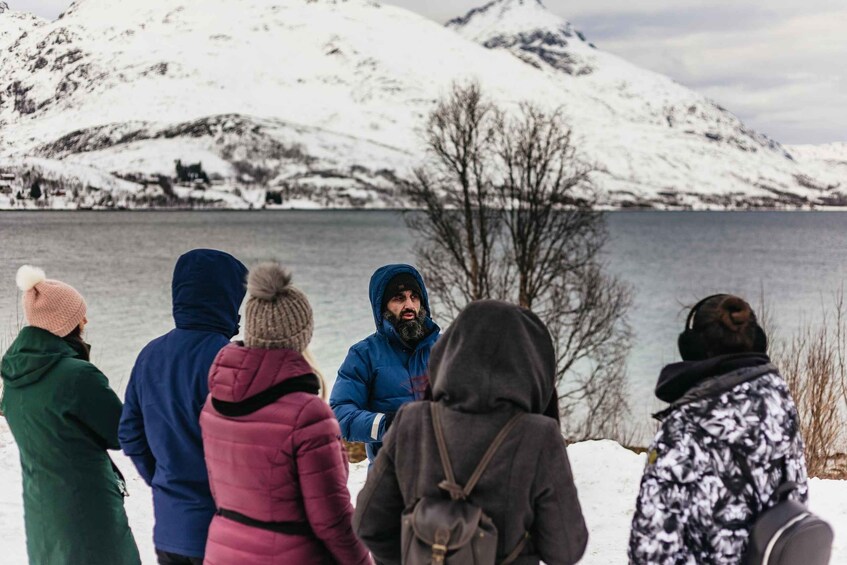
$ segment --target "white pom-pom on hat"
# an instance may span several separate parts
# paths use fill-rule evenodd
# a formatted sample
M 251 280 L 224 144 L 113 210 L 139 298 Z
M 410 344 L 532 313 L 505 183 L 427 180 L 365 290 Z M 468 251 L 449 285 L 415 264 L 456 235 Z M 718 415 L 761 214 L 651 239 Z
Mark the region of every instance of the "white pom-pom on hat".
M 43 269 L 29 265 L 23 265 L 17 270 L 16 281 L 17 285 L 23 292 L 27 292 L 40 283 L 46 280 L 46 275 Z
M 23 309 L 27 323 L 31 326 L 45 330 L 59 337 L 65 337 L 78 326 L 86 316 L 87 306 L 84 299 L 79 292 L 71 286 L 61 281 L 46 278 L 44 270 L 30 265 L 24 265 L 17 272 L 16 281 L 18 286 L 23 292 L 22 299 Z

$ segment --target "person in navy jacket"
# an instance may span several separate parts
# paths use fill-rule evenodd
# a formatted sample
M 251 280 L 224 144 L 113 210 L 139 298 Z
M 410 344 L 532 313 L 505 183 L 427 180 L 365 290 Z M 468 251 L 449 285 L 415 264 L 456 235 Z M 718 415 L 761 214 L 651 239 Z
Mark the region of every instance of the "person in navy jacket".
M 152 487 L 155 519 L 153 538 L 159 563 L 163 565 L 199 565 L 203 559 L 209 526 L 216 509 L 210 490 L 204 455 L 199 416 L 208 394 L 208 373 L 215 356 L 239 331 L 239 309 L 245 295 L 246 266 L 230 255 L 217 250 L 197 249 L 182 255 L 176 263 L 172 284 L 174 329 L 149 343 L 139 355 L 131 373 L 119 428 L 119 440 L 124 453 L 131 458 L 143 479 Z
M 330 397 L 330 404 L 340 425 L 343 437 L 349 441 L 365 442 L 369 461 L 373 461 L 395 414 L 403 404 L 421 398 L 427 384 L 426 373 L 431 348 L 438 338 L 440 330 L 430 317 L 429 300 L 422 277 L 413 266 L 402 264 L 391 264 L 379 268 L 371 277 L 369 291 L 376 332 L 351 347 L 340 369 Z

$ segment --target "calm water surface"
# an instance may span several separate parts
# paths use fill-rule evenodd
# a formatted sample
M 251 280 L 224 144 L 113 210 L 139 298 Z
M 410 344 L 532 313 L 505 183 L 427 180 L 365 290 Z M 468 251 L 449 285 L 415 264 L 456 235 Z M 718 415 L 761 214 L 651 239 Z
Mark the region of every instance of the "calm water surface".
M 295 283 L 308 294 L 316 314 L 316 330 L 312 347 L 330 381 L 351 345 L 374 330 L 366 289 L 372 271 L 386 262 L 413 262 L 413 240 L 399 213 L 375 211 L 278 211 L 272 212 L 96 212 L 0 213 L 0 343 L 5 347 L 22 317 L 13 274 L 25 262 L 44 267 L 49 277 L 66 281 L 81 290 L 89 304 L 88 340 L 94 345 L 93 357 L 118 389 L 123 390 L 136 355 L 149 340 L 171 328 L 170 281 L 174 261 L 181 253 L 200 246 L 227 250 L 249 265 L 263 259 L 278 258 L 292 270 Z M 610 270 L 632 285 L 636 300 L 630 318 L 637 337 L 628 369 L 635 417 L 642 420 L 656 405 L 650 392 L 661 365 L 677 359 L 675 342 L 682 323 L 683 307 L 712 292 L 734 292 L 757 302 L 762 290 L 782 332 L 789 333 L 805 320 L 816 322 L 845 277 L 847 254 L 847 213 L 769 213 L 618 212 L 609 214 L 610 241 L 604 256 Z

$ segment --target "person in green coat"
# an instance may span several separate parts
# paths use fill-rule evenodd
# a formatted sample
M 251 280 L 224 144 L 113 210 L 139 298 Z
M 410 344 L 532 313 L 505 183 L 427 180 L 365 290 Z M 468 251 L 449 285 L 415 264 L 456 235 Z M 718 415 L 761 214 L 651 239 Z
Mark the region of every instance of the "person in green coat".
M 87 321 L 85 300 L 77 291 L 67 284 L 46 278 L 42 270 L 25 265 L 18 271 L 17 282 L 23 293 L 24 311 L 28 325 L 22 329 L 0 363 L 4 387 L 1 407 L 19 449 L 23 481 L 24 512 L 28 558 L 32 565 L 140 565 L 139 553 L 129 526 L 123 503 L 122 483 L 107 453 L 107 449 L 120 449 L 117 432 L 122 405 L 106 378 L 89 360 L 89 348 L 80 335 Z

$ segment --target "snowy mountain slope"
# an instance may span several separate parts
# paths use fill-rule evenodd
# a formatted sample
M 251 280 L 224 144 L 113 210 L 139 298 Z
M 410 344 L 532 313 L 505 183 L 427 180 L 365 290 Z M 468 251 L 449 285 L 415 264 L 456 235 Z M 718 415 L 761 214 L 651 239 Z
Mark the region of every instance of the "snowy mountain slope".
M 19 125 L 17 139 L 35 143 L 75 129 L 125 121 L 181 122 L 211 115 L 230 114 L 279 118 L 293 123 L 322 128 L 404 149 L 418 146 L 414 129 L 433 100 L 453 78 L 466 77 L 468 68 L 481 70 L 487 84 L 511 97 L 527 95 L 534 82 L 531 71 L 517 70 L 517 75 L 531 84 L 515 90 L 507 78 L 490 68 L 497 60 L 428 20 L 406 11 L 357 0 L 346 2 L 292 0 L 280 1 L 262 0 L 152 0 L 148 1 L 80 0 L 61 19 L 44 27 L 38 36 L 30 35 L 2 58 L 2 81 L 22 83 L 23 112 L 4 104 L 0 116 Z M 73 110 L 73 124 L 67 123 L 65 110 Z
M 285 190 L 288 198 L 307 197 L 324 204 L 378 207 L 384 205 L 400 205 L 392 195 L 395 178 L 391 167 L 412 166 L 411 154 L 373 142 L 363 143 L 361 139 L 317 128 L 297 125 L 270 118 L 260 119 L 231 114 L 213 116 L 163 127 L 152 123 L 112 124 L 75 132 L 38 148 L 36 153 L 62 158 L 67 162 L 82 163 L 130 178 L 140 170 L 149 175 L 173 175 L 175 155 L 186 163 L 200 162 L 207 173 L 218 180 L 235 179 L 246 185 L 262 184 Z
M 788 149 L 800 160 L 807 161 L 820 162 L 831 166 L 838 167 L 843 171 L 847 168 L 847 142 L 842 143 L 835 143 L 820 145 L 796 145 L 788 146 Z
M 843 188 L 818 163 L 805 170 L 776 143 L 745 128 L 734 116 L 667 78 L 636 67 L 592 47 L 570 24 L 547 11 L 537 0 L 496 1 L 443 27 L 405 10 L 362 0 L 78 0 L 57 21 L 46 23 L 13 13 L 12 25 L 0 14 L 0 38 L 9 38 L 28 25 L 0 54 L 0 167 L 16 171 L 8 159 L 29 156 L 88 166 L 129 180 L 174 174 L 174 161 L 202 162 L 219 192 L 251 192 L 250 204 L 261 204 L 264 190 L 328 205 L 359 206 L 397 205 L 392 180 L 418 162 L 421 151 L 419 129 L 427 112 L 454 80 L 476 79 L 491 97 L 510 108 L 523 99 L 564 108 L 581 144 L 582 156 L 608 171 L 595 177 L 610 205 L 709 206 L 802 204 Z M 137 184 L 139 195 L 157 190 L 147 185 Z
M 664 76 L 635 66 L 615 56 L 597 49 L 572 24 L 548 11 L 539 0 L 496 0 L 448 23 L 448 27 L 489 49 L 508 53 L 560 83 L 563 92 L 557 102 L 570 114 L 574 128 L 584 141 L 584 151 L 609 172 L 603 184 L 607 191 L 631 192 L 637 199 L 653 200 L 651 193 L 670 202 L 697 194 L 702 202 L 729 205 L 738 199 L 772 196 L 791 200 L 793 195 L 814 200 L 832 191 L 847 191 L 847 184 L 818 169 L 804 170 L 780 144 L 748 128 L 735 116 L 711 101 Z M 815 177 L 814 189 L 798 179 Z
M 774 141 L 745 127 L 736 117 L 707 99 L 664 76 L 635 66 L 615 56 L 598 50 L 569 22 L 548 11 L 539 0 L 497 0 L 448 23 L 448 27 L 490 49 L 503 49 L 536 68 L 564 78 L 566 87 L 573 90 L 575 100 L 588 100 L 625 122 L 686 130 L 688 134 L 704 135 L 711 132 L 710 141 L 724 140 L 740 149 L 754 152 L 760 149 L 768 149 L 783 157 L 788 157 L 787 153 Z M 567 106 L 574 102 L 564 98 L 560 103 Z
M 46 21 L 31 14 L 18 12 L 4 11 L 0 10 L 0 51 L 4 51 L 22 35 L 25 33 L 29 33 L 45 23 Z
M 505 99 L 511 97 L 512 84 L 492 70 L 491 55 L 436 24 L 404 10 L 358 1 L 341 3 L 327 2 L 248 0 L 119 2 L 114 0 L 84 0 L 73 5 L 62 18 L 21 39 L 14 48 L 0 54 L 0 86 L 14 87 L 0 105 L 0 156 L 36 152 L 43 157 L 73 158 L 66 152 L 49 153 L 58 138 L 98 136 L 121 142 L 134 123 L 166 131 L 185 123 L 225 115 L 244 120 L 263 119 L 283 121 L 291 125 L 282 141 L 304 147 L 318 170 L 334 168 L 321 163 L 327 153 L 351 166 L 374 172 L 404 170 L 419 146 L 416 128 L 431 105 L 454 78 L 466 77 L 466 66 L 488 69 L 486 82 Z M 125 143 L 97 148 L 106 154 L 72 156 L 97 165 L 101 159 L 124 172 L 135 156 L 120 164 Z M 500 55 L 528 84 L 515 95 L 529 96 L 534 73 Z M 197 137 L 188 134 L 169 138 L 183 140 L 189 153 L 196 149 Z M 159 162 L 158 169 L 182 156 L 175 152 Z M 428 52 L 431 41 L 438 45 L 434 56 Z M 399 45 L 396 51 L 386 51 L 385 45 Z
M 829 185 L 847 186 L 847 143 L 832 143 L 820 145 L 792 145 L 786 147 L 806 171 L 815 171 L 808 176 L 800 178 L 805 182 L 818 182 L 822 179 Z M 840 206 L 845 202 L 840 194 L 834 194 L 830 203 Z

